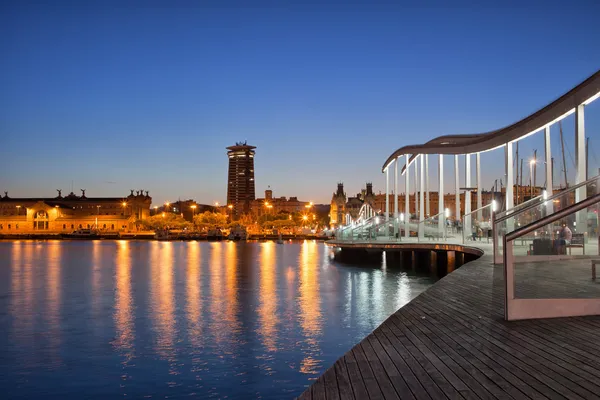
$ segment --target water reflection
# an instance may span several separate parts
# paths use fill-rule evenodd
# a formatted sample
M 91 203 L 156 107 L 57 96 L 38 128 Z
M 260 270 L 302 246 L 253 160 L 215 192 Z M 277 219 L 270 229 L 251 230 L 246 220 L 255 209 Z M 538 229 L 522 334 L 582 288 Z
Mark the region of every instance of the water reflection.
M 307 374 L 317 374 L 321 361 L 317 357 L 320 352 L 319 341 L 319 337 L 321 333 L 321 310 L 319 286 L 319 275 L 317 245 L 312 241 L 304 241 L 300 251 L 299 302 L 299 308 L 300 324 L 304 334 L 305 340 L 304 357 L 300 365 L 300 372 Z
M 102 245 L 100 240 L 96 240 L 92 242 L 92 263 L 91 272 L 92 276 L 91 280 L 92 290 L 91 296 L 92 298 L 92 315 L 95 321 L 98 318 L 101 311 L 101 282 L 102 260 Z
M 261 397 L 265 399 L 294 398 L 312 380 L 398 308 L 431 284 L 431 280 L 402 272 L 390 265 L 345 265 L 337 263 L 324 245 L 312 241 L 277 244 L 270 242 L 227 243 L 112 241 L 89 242 L 0 242 L 0 360 L 0 381 L 5 391 L 3 398 L 79 398 L 83 396 L 92 400 L 125 396 L 133 398 L 155 397 L 236 398 Z
M 54 366 L 60 365 L 60 346 L 62 330 L 61 321 L 61 292 L 62 288 L 61 281 L 61 274 L 62 262 L 61 258 L 62 252 L 62 244 L 58 241 L 48 242 L 46 261 L 47 259 L 47 279 L 45 285 L 47 292 L 47 297 L 46 301 L 47 305 L 46 320 L 47 320 L 49 345 L 51 357 L 53 361 Z M 28 269 L 31 270 L 34 265 L 30 265 Z
M 239 274 L 237 261 L 237 250 L 238 246 L 235 242 L 229 241 L 225 243 L 225 271 L 226 277 L 225 286 L 222 290 L 226 292 L 225 320 L 228 326 L 223 327 L 236 336 L 240 330 L 240 322 L 238 316 L 239 298 L 238 300 L 239 292 Z
M 277 324 L 278 320 L 276 311 L 277 307 L 276 275 L 275 268 L 276 257 L 274 253 L 275 242 L 266 242 L 261 244 L 260 265 L 259 309 L 258 310 L 260 326 L 258 331 L 263 344 L 268 351 L 276 351 Z
M 188 339 L 192 346 L 192 352 L 193 356 L 192 363 L 195 364 L 200 361 L 198 354 L 203 342 L 203 333 L 201 317 L 203 307 L 201 289 L 201 285 L 200 244 L 196 241 L 187 243 L 187 272 L 186 276 L 187 294 L 187 304 L 186 311 L 188 322 Z
M 124 356 L 123 365 L 127 366 L 134 356 L 134 337 L 135 339 L 134 327 L 133 302 L 131 284 L 131 259 L 129 242 L 122 240 L 117 243 L 115 282 L 116 287 L 115 294 L 114 319 L 116 334 L 116 339 L 113 344 Z M 126 374 L 122 376 L 123 380 L 130 378 Z
M 154 320 L 156 334 L 155 351 L 162 359 L 169 361 L 170 369 L 170 373 L 175 373 L 175 323 L 175 312 L 173 282 L 173 248 L 174 244 L 171 242 L 152 242 L 152 258 L 150 262 L 151 280 L 151 295 L 152 311 L 151 316 Z

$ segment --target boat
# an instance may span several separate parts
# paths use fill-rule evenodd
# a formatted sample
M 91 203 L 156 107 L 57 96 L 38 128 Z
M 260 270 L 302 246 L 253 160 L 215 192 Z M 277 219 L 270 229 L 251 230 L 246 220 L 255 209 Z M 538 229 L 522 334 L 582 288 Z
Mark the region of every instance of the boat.
M 155 237 L 156 240 L 168 240 L 170 239 L 169 232 L 168 230 L 157 230 L 154 237 Z
M 247 232 L 242 227 L 238 226 L 232 228 L 228 236 L 228 239 L 233 241 L 246 240 L 247 238 Z
M 218 240 L 222 240 L 224 236 L 222 232 L 219 228 L 215 228 L 208 231 L 207 238 L 207 240 L 212 241 Z
M 277 241 L 278 244 L 283 244 L 284 242 L 282 236 L 282 235 L 283 234 L 279 233 Z
M 69 239 L 100 239 L 101 237 L 99 233 L 95 230 L 89 229 L 79 229 L 70 233 L 65 233 L 61 235 L 62 238 Z

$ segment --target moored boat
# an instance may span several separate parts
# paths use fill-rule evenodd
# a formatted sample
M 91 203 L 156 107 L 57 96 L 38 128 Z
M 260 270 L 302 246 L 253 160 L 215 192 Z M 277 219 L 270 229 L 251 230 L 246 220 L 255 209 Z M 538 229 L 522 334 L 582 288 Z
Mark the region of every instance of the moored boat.
M 247 238 L 247 234 L 246 230 L 239 226 L 235 226 L 237 227 L 232 228 L 228 236 L 228 239 L 231 240 L 235 241 L 246 240 Z
M 215 228 L 208 231 L 207 238 L 207 240 L 211 240 L 213 241 L 218 240 L 222 240 L 224 236 L 222 232 L 219 228 Z
M 67 239 L 97 239 L 101 238 L 100 234 L 96 231 L 91 229 L 79 229 L 70 233 L 65 233 L 61 234 L 61 237 Z

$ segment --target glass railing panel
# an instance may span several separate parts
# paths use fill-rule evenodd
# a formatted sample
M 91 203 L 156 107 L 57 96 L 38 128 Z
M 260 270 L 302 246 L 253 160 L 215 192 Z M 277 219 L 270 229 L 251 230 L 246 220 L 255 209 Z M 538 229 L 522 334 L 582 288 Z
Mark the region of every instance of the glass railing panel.
M 510 234 L 506 238 L 506 267 L 507 319 L 514 319 L 561 317 L 600 314 L 600 280 L 593 278 L 594 261 L 599 259 L 598 230 L 585 229 L 583 232 L 576 229 L 578 224 L 587 224 L 588 218 L 595 216 L 600 204 L 600 193 L 548 215 L 544 218 L 530 223 Z
M 502 239 L 504 235 L 540 219 L 555 212 L 575 204 L 577 190 L 582 199 L 594 195 L 599 192 L 599 182 L 600 176 L 596 176 L 583 183 L 563 190 L 549 197 L 542 202 L 538 203 L 533 203 L 526 207 L 519 210 L 500 217 L 496 215 L 494 219 L 494 232 L 493 236 L 494 244 L 494 260 L 497 264 L 502 262 L 504 252 L 503 248 Z M 570 227 L 579 233 L 583 233 L 586 243 L 592 234 L 598 230 L 598 214 L 591 212 L 585 219 L 585 224 L 577 226 L 577 220 L 572 221 L 576 223 Z
M 470 241 L 476 242 L 477 241 L 485 241 L 489 242 L 492 238 L 492 210 L 495 206 L 493 202 L 462 216 L 464 217 L 461 231 L 462 243 L 466 244 Z

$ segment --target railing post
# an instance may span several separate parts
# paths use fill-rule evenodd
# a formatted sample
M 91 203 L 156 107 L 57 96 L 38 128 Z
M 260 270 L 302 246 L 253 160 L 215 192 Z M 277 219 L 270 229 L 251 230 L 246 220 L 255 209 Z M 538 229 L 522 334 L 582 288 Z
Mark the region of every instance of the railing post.
M 476 154 L 476 179 L 477 189 L 476 193 L 477 199 L 477 203 L 476 203 L 478 211 L 477 215 L 477 219 L 481 224 L 483 214 L 482 209 L 483 202 L 482 201 L 482 192 L 481 188 L 482 184 L 481 179 L 481 155 L 478 151 Z
M 399 208 L 398 197 L 398 178 L 399 180 L 398 173 L 398 168 L 399 156 L 395 159 L 394 182 L 394 238 L 396 239 L 399 235 L 399 225 L 398 227 L 399 219 L 399 213 L 398 206 Z
M 439 234 L 445 238 L 446 234 L 446 219 L 444 203 L 444 180 L 443 155 L 439 153 L 438 166 L 439 185 L 438 188 L 438 208 L 437 212 L 439 213 L 438 218 L 438 228 Z
M 422 154 L 418 157 L 420 157 L 420 190 L 419 213 L 420 219 L 424 219 L 425 214 L 424 209 L 425 202 L 424 193 L 424 180 L 425 176 L 424 171 L 425 173 L 424 166 L 424 155 Z M 423 222 L 422 227 L 419 223 L 419 230 L 418 234 L 420 239 L 424 238 L 425 225 Z
M 458 223 L 460 219 L 461 211 L 460 203 L 459 180 L 459 164 L 458 155 L 454 155 L 454 162 L 455 184 L 455 226 L 458 230 Z
M 407 153 L 405 156 L 406 161 L 405 176 L 405 236 L 408 240 L 410 237 L 409 227 L 410 221 L 410 210 L 409 187 L 409 175 L 410 177 L 409 170 L 409 156 Z

